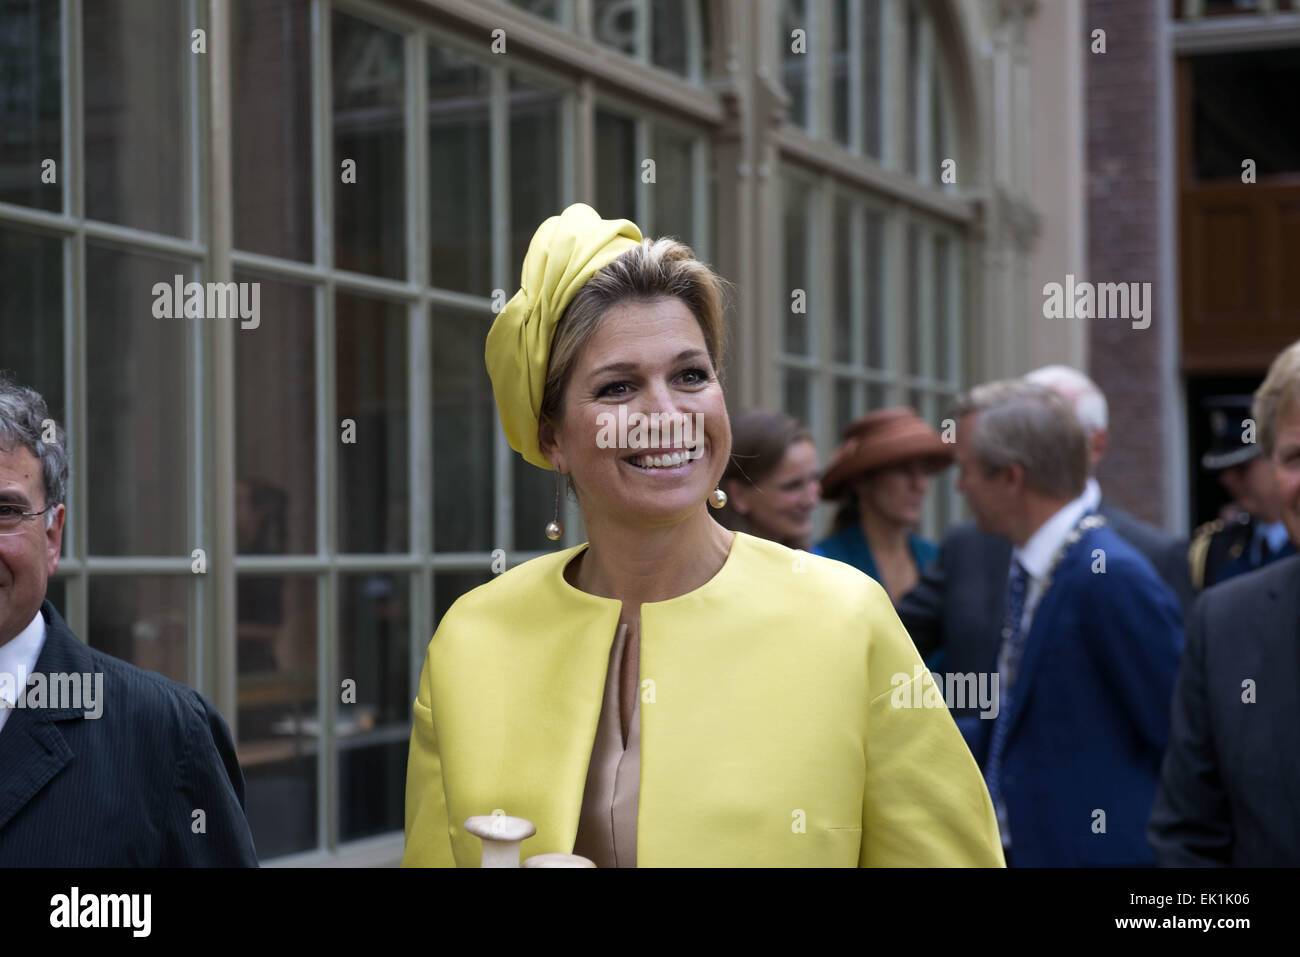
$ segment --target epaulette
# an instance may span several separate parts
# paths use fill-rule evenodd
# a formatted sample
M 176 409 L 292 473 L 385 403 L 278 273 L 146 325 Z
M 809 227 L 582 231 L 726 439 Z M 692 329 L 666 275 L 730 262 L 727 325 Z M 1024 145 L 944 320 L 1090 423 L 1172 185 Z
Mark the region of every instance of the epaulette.
M 1194 588 L 1199 592 L 1204 586 L 1206 564 L 1210 545 L 1215 534 L 1221 532 L 1226 526 L 1222 519 L 1215 519 L 1198 527 L 1193 534 L 1188 552 L 1189 571 Z

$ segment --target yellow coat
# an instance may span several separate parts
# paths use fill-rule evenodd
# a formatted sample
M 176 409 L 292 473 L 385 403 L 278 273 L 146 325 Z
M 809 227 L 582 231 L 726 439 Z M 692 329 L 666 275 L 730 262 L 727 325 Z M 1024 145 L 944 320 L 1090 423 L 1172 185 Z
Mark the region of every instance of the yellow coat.
M 995 813 L 979 769 L 946 708 L 907 707 L 921 661 L 882 588 L 870 577 L 846 565 L 737 532 L 729 557 L 714 578 L 688 594 L 640 606 L 641 769 L 637 827 L 638 866 L 1003 866 Z M 532 820 L 538 832 L 523 844 L 522 855 L 572 851 L 621 602 L 580 592 L 563 579 L 562 569 L 586 544 L 521 564 L 461 597 L 445 614 L 428 648 L 416 698 L 406 786 L 404 866 L 479 866 L 481 842 L 462 827 L 468 817 L 500 811 Z

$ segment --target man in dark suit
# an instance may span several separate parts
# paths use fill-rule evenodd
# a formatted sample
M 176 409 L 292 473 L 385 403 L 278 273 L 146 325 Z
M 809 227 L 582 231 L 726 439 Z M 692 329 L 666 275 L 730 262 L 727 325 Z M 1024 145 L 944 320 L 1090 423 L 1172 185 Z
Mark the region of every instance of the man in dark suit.
M 983 533 L 1002 535 L 1012 542 L 1010 575 L 1004 586 L 1006 615 L 996 651 L 978 670 L 997 672 L 999 709 L 958 721 L 989 785 L 1009 864 L 1037 866 L 1140 866 L 1155 863 L 1144 833 L 1168 736 L 1169 703 L 1182 646 L 1181 618 L 1176 599 L 1147 561 L 1092 511 L 1084 495 L 1088 464 L 1085 433 L 1072 410 L 1055 391 L 1016 379 L 979 387 L 957 404 L 957 461 L 961 471 L 958 483 Z
M 54 425 L 39 394 L 0 377 L 0 867 L 51 866 L 103 867 L 212 865 L 256 866 L 257 862 L 243 807 L 244 783 L 227 725 L 209 702 L 190 688 L 93 650 L 77 639 L 44 594 L 59 561 L 68 471 L 63 431 Z
M 942 541 L 938 558 L 924 570 L 919 584 L 898 603 L 897 612 L 924 658 L 943 648 L 943 671 L 962 674 L 979 670 L 997 648 L 1003 615 L 1003 600 L 1013 545 L 1004 537 L 984 534 L 970 521 L 952 527 Z M 1108 411 L 1105 397 L 1091 380 L 1076 370 L 1061 366 L 1049 366 L 1026 375 L 1026 380 L 1053 389 L 1070 403 L 1087 433 L 1089 468 L 1085 496 L 1090 508 L 1105 518 L 1112 529 L 1143 555 L 1178 598 L 1183 613 L 1193 597 L 1186 556 L 1186 543 L 1136 518 L 1105 500 L 1094 475 L 1108 447 Z M 976 712 L 968 709 L 954 709 L 954 717 L 968 717 Z
M 1205 590 L 1190 613 L 1187 651 L 1180 669 L 1172 711 L 1171 737 L 1148 835 L 1161 866 L 1300 866 L 1300 691 L 1300 556 L 1292 555 Z M 1291 541 L 1300 544 L 1300 340 L 1279 355 L 1256 394 L 1253 411 L 1262 456 L 1272 468 L 1282 503 L 1281 516 Z

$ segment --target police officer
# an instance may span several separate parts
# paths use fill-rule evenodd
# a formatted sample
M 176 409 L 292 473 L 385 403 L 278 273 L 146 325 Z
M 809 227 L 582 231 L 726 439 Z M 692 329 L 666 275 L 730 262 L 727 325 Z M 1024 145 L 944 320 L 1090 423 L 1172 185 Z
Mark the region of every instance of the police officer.
M 1211 447 L 1202 458 L 1202 467 L 1216 473 L 1233 501 L 1225 516 L 1200 526 L 1193 535 L 1188 554 L 1193 585 L 1199 590 L 1260 567 L 1278 558 L 1296 553 L 1281 520 L 1281 505 L 1272 470 L 1259 453 L 1250 416 L 1251 396 L 1212 396 L 1203 403 L 1209 412 L 1211 432 Z

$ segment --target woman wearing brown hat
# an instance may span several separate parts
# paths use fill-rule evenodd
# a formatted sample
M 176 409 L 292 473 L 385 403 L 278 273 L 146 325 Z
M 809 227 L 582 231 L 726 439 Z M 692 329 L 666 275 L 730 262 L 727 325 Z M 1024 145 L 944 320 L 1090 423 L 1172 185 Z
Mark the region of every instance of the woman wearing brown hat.
M 521 288 L 492 323 L 485 356 L 506 438 L 530 463 L 568 476 L 590 541 L 521 563 L 460 597 L 443 616 L 427 651 L 415 701 L 406 789 L 406 865 L 480 865 L 482 848 L 465 822 L 492 813 L 531 820 L 536 832 L 522 846 L 523 856 L 573 852 L 604 866 L 1003 866 L 997 821 L 978 766 L 923 670 L 921 660 L 881 587 L 853 568 L 718 525 L 709 510 L 725 500 L 717 486 L 730 456 L 731 433 L 719 375 L 724 349 L 721 279 L 672 239 L 646 240 L 629 220 L 605 220 L 578 203 L 541 224 L 525 256 Z M 654 439 L 642 429 L 644 416 L 682 416 L 693 431 Z M 560 538 L 558 514 L 547 533 Z
M 932 474 L 952 464 L 952 448 L 910 408 L 898 407 L 871 412 L 849 425 L 822 480 L 823 497 L 844 497 L 835 519 L 831 536 L 816 545 L 812 553 L 851 564 L 881 583 L 894 603 L 917 585 L 921 573 L 938 552 L 937 545 L 920 537 L 913 530 L 919 522 Z

